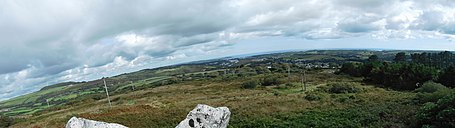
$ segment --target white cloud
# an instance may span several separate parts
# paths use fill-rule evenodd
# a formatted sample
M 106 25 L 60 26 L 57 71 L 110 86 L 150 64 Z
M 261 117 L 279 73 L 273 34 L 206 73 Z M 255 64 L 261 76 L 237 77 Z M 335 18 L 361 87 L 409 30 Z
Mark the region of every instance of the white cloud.
M 25 92 L 20 88 L 11 88 L 15 86 L 32 86 L 41 87 L 43 81 L 89 80 L 104 75 L 111 75 L 151 67 L 179 62 L 196 56 L 209 55 L 224 47 L 228 47 L 241 40 L 265 37 L 285 37 L 300 38 L 312 40 L 327 39 L 340 39 L 352 37 L 367 36 L 378 39 L 402 39 L 433 38 L 451 40 L 455 40 L 455 2 L 447 0 L 281 0 L 277 1 L 263 0 L 182 0 L 170 1 L 162 0 L 112 1 L 74 0 L 70 1 L 50 0 L 39 1 L 29 0 L 2 0 L 0 4 L 0 42 L 0 73 L 3 79 L 0 80 L 0 89 L 8 88 L 8 94 L 2 94 L 0 98 L 13 96 Z M 93 73 L 108 70 L 106 74 L 93 75 Z

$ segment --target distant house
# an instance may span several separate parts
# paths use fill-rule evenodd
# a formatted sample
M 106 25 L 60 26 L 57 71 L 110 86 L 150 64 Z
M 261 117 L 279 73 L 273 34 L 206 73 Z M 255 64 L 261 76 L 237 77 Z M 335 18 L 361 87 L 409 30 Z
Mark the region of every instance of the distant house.
M 254 59 L 251 61 L 255 62 L 259 62 L 264 61 L 267 59 L 265 58 L 261 58 L 257 59 Z
M 0 112 L 5 112 L 10 111 L 10 108 L 4 108 L 6 109 L 1 109 Z
M 231 63 L 238 63 L 240 61 L 236 59 L 230 59 L 232 60 L 227 60 Z

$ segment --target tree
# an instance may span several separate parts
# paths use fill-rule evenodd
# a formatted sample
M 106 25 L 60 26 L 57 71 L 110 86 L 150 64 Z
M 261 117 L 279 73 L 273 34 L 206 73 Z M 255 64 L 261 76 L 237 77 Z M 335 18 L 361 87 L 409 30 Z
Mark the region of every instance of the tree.
M 360 67 L 362 67 L 358 64 L 354 63 L 344 63 L 340 69 L 339 73 L 344 73 L 349 75 L 358 77 L 362 75 Z
M 371 55 L 368 59 L 369 62 L 375 62 L 379 60 L 377 55 Z
M 424 63 L 424 60 L 423 55 L 427 53 L 418 54 L 420 53 L 413 53 L 412 55 L 411 53 L 411 58 L 412 62 L 417 63 Z
M 406 60 L 406 54 L 404 52 L 400 52 L 396 54 L 394 60 L 396 62 L 405 62 Z
M 241 87 L 245 89 L 252 89 L 256 88 L 256 86 L 260 83 L 256 80 L 249 80 L 251 81 L 244 82 Z
M 278 77 L 274 76 L 270 76 L 265 78 L 264 78 L 261 83 L 261 85 L 266 86 L 279 85 L 285 83 L 284 81 L 279 79 Z
M 437 82 L 438 82 L 448 87 L 455 87 L 455 68 L 452 64 L 452 66 L 450 66 L 444 70 L 444 71 L 440 76 Z
M 261 66 L 256 66 L 255 69 L 257 73 L 258 74 L 262 74 L 271 73 L 271 72 L 268 68 Z
M 363 67 L 363 75 L 366 79 L 365 80 L 378 84 L 382 84 L 382 85 L 396 89 L 411 90 L 417 88 L 416 83 L 423 83 L 427 81 L 435 79 L 437 76 L 437 69 L 421 64 L 413 63 L 408 64 L 406 63 L 366 63 Z
M 412 64 L 407 64 L 401 71 L 402 73 L 401 77 L 404 79 L 400 82 L 402 83 L 400 90 L 401 89 L 411 90 L 417 88 L 416 83 L 423 83 L 432 80 L 436 78 L 438 74 L 436 69 L 428 66 L 422 65 L 424 64 L 410 63 Z

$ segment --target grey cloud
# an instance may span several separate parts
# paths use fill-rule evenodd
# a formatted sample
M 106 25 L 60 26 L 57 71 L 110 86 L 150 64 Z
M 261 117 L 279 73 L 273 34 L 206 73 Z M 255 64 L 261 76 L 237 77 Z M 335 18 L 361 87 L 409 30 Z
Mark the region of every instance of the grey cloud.
M 426 37 L 430 38 L 435 37 L 452 38 L 455 33 L 454 2 L 446 0 L 284 0 L 277 1 L 261 0 L 178 0 L 174 1 L 158 0 L 151 1 L 143 0 L 132 1 L 84 0 L 65 1 L 53 0 L 36 1 L 32 0 L 5 0 L 0 2 L 0 60 L 0 76 L 9 76 L 8 80 L 0 79 L 0 90 L 8 88 L 0 98 L 10 97 L 30 90 L 22 88 L 12 88 L 18 86 L 32 86 L 36 88 L 43 86 L 41 81 L 58 80 L 84 80 L 93 79 L 99 76 L 91 73 L 112 69 L 116 69 L 101 75 L 112 75 L 124 71 L 175 62 L 200 54 L 206 54 L 222 47 L 229 47 L 239 40 L 259 37 L 278 36 L 302 38 L 311 40 L 326 39 L 337 39 L 356 36 L 370 35 L 374 37 L 391 38 Z
M 381 23 L 382 17 L 374 16 L 367 16 L 361 15 L 359 16 L 346 19 L 345 19 L 339 22 L 337 27 L 343 31 L 351 33 L 360 33 L 374 31 L 380 30 L 383 27 Z
M 36 57 L 37 49 L 44 49 L 50 52 L 54 51 L 60 54 L 65 54 L 69 56 L 79 56 L 78 51 L 82 51 L 86 48 L 96 43 L 102 38 L 111 37 L 128 31 L 142 33 L 147 33 L 150 35 L 162 35 L 189 36 L 220 31 L 233 24 L 228 11 L 224 6 L 223 1 L 176 1 L 172 2 L 158 1 L 70 1 L 65 2 L 48 0 L 46 1 L 3 1 L 1 5 L 4 13 L 0 13 L 0 18 L 9 20 L 0 20 L 0 26 L 5 29 L 0 30 L 1 42 L 5 42 L 0 45 L 8 48 L 8 44 L 21 44 L 18 46 L 14 46 L 18 52 L 10 52 L 5 55 L 17 55 L 24 51 L 32 49 L 28 55 L 26 52 L 23 58 L 27 61 L 13 63 L 17 58 L 9 59 L 12 61 L 4 61 L 2 65 L 16 65 L 17 63 L 28 64 L 27 60 L 34 58 L 44 61 L 49 57 Z M 16 66 L 19 68 L 8 68 L 0 67 L 2 73 L 8 73 L 21 70 L 28 67 L 24 66 Z M 68 51 L 60 52 L 58 48 L 48 48 L 49 44 L 58 46 L 69 45 L 71 48 L 61 48 Z M 70 50 L 78 47 L 71 47 L 71 45 L 80 45 L 80 43 L 84 44 L 80 49 L 74 50 Z M 74 58 L 81 60 L 86 58 Z M 216 11 L 206 11 L 208 10 L 218 10 Z M 61 4 L 53 4 L 57 2 Z

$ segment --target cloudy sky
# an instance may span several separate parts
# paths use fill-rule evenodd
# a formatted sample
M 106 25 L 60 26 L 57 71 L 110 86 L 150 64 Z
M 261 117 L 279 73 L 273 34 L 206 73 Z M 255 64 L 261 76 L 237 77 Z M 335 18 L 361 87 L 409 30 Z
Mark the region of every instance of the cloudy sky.
M 110 76 L 142 69 L 197 60 L 214 58 L 241 54 L 294 49 L 370 48 L 397 49 L 455 50 L 455 2 L 448 0 L 171 0 L 64 0 L 0 0 L 0 100 L 35 91 L 46 85 L 66 81 L 78 81 L 98 79 L 103 76 Z

